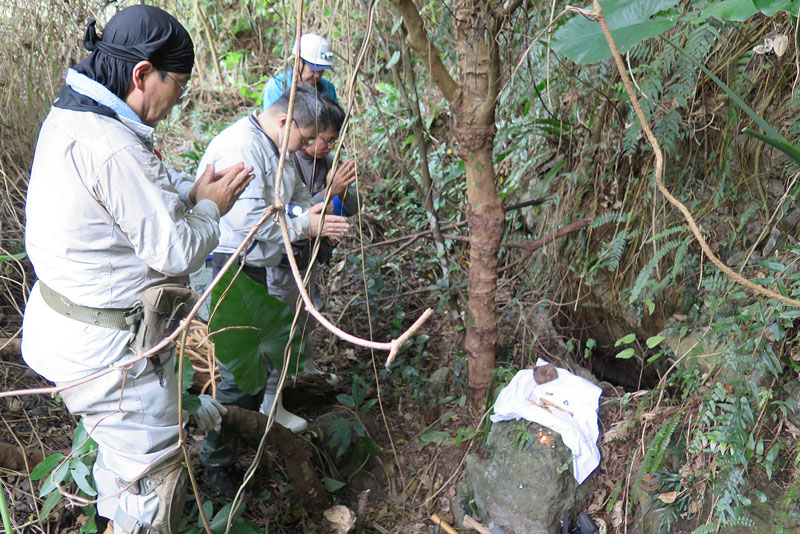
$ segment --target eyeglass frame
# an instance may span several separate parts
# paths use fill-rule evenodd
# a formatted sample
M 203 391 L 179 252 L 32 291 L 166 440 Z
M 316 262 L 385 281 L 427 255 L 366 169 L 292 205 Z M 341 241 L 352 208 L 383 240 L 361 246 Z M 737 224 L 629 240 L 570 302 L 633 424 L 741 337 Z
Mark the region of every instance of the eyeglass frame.
M 338 133 L 331 141 L 327 140 L 321 135 L 317 135 L 317 138 L 319 138 L 325 143 L 327 147 L 333 148 L 338 140 Z
M 164 76 L 165 76 L 174 82 L 176 86 L 179 90 L 179 100 L 183 100 L 188 97 L 191 90 L 190 82 L 191 78 L 187 79 L 187 81 L 182 84 L 176 79 L 167 71 L 158 71 Z
M 316 135 L 310 138 L 311 139 L 307 138 L 303 135 L 299 125 L 296 120 L 297 119 L 291 118 L 301 138 L 302 144 L 301 149 L 305 149 L 311 146 L 315 142 L 317 137 Z

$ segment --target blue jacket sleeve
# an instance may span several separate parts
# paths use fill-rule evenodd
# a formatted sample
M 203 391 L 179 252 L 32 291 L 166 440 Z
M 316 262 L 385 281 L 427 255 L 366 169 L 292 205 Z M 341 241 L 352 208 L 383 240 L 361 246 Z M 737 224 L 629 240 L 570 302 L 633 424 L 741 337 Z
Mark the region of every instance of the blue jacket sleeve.
M 266 83 L 262 96 L 262 110 L 265 110 L 274 104 L 283 93 L 287 87 L 286 82 L 287 74 L 290 80 L 291 74 L 291 70 L 285 72 L 272 77 Z
M 325 96 L 331 98 L 334 102 L 339 103 L 337 97 L 334 85 L 331 82 L 324 78 L 321 78 L 320 81 L 324 88 Z

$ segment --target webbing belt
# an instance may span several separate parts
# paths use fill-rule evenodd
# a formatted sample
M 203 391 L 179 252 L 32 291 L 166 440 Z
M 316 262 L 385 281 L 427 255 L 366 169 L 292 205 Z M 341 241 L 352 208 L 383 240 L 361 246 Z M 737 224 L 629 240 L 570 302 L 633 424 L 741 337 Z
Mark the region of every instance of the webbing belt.
M 55 291 L 39 280 L 40 291 L 44 300 L 52 309 L 61 314 L 77 321 L 92 325 L 120 330 L 135 330 L 142 316 L 142 309 L 141 305 L 126 309 L 112 308 L 95 308 L 77 304 Z

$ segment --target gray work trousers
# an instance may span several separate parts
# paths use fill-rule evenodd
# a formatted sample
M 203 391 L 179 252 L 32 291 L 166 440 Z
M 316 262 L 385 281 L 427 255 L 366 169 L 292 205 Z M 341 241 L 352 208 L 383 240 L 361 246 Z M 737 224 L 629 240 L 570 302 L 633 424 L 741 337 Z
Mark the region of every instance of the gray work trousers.
M 256 394 L 248 394 L 241 390 L 235 382 L 233 376 L 221 362 L 217 362 L 221 380 L 217 388 L 217 400 L 225 405 L 234 405 L 251 410 L 258 411 L 265 394 L 276 395 L 281 369 L 275 369 L 268 357 L 264 356 L 263 361 L 267 374 L 265 388 Z M 295 309 L 299 291 L 288 266 L 262 268 L 245 266 L 242 272 L 267 289 L 268 293 L 290 306 L 291 311 Z M 207 466 L 223 467 L 233 464 L 237 457 L 237 437 L 229 433 L 212 431 L 207 434 L 205 442 L 200 452 L 200 460 Z M 303 350 L 307 357 L 307 362 L 312 362 L 313 343 L 311 333 L 318 322 L 302 308 L 298 320 L 298 329 L 303 335 Z M 213 277 L 219 272 L 229 257 L 223 254 L 214 254 L 211 263 Z M 288 374 L 294 374 L 294 370 L 290 369 Z
M 267 287 L 269 294 L 287 304 L 293 313 L 296 309 L 297 301 L 300 296 L 300 291 L 288 265 L 281 264 L 274 267 L 268 267 L 266 276 L 267 280 Z M 301 303 L 301 308 L 298 315 L 297 330 L 303 338 L 303 352 L 308 362 L 313 362 L 315 355 L 313 340 L 313 333 L 318 325 L 318 321 L 306 311 L 305 305 Z M 317 275 L 317 268 L 315 267 L 312 272 L 308 285 L 308 291 L 316 308 L 320 310 L 322 302 L 319 289 L 316 283 Z
M 164 363 L 158 373 L 150 359 L 140 360 L 127 372 L 115 371 L 83 384 L 62 391 L 61 396 L 70 412 L 74 415 L 82 417 L 84 426 L 98 445 L 98 456 L 92 471 L 99 496 L 97 506 L 99 515 L 113 520 L 122 513 L 145 524 L 151 524 L 159 508 L 159 497 L 154 493 L 135 495 L 121 488 L 142 476 L 182 460 L 179 449 L 169 452 L 178 443 L 177 382 L 172 357 L 162 359 Z M 125 533 L 115 522 L 115 534 Z M 73 383 L 56 383 L 59 388 Z
M 276 394 L 280 372 L 274 369 L 269 358 L 265 356 L 263 361 L 267 374 L 267 382 L 264 389 L 256 394 L 250 394 L 243 392 L 235 382 L 232 374 L 221 362 L 217 362 L 221 380 L 218 386 L 216 399 L 224 405 L 234 405 L 251 410 L 258 411 L 266 391 Z M 222 467 L 233 464 L 237 457 L 238 441 L 237 436 L 225 431 L 209 431 L 200 453 L 200 458 L 202 463 L 208 466 Z M 242 273 L 249 277 L 259 284 L 267 288 L 266 272 L 265 268 L 245 266 Z M 211 267 L 214 276 L 219 273 L 229 256 L 224 254 L 215 253 L 212 258 Z

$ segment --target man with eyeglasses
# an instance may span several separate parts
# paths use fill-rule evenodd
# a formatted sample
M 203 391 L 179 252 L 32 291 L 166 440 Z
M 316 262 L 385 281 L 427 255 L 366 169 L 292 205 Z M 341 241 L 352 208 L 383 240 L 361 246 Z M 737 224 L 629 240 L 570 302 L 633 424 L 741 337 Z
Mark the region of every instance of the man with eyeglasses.
M 355 177 L 355 162 L 349 161 L 340 164 L 335 175 L 331 173 L 333 165 L 333 151 L 346 115 L 339 105 L 326 97 L 321 98 L 326 107 L 325 122 L 320 125 L 320 132 L 312 144 L 293 153 L 291 158 L 303 183 L 310 193 L 312 204 L 324 203 L 327 189 L 331 189 L 329 211 L 336 215 L 351 216 L 359 211 L 360 201 L 354 185 Z M 299 290 L 290 268 L 285 253 L 280 264 L 267 269 L 268 292 L 294 309 L 299 295 Z M 318 373 L 314 360 L 313 332 L 317 325 L 316 319 L 301 308 L 298 320 L 298 330 L 303 334 L 303 350 L 307 360 L 305 368 L 306 373 Z M 329 261 L 334 246 L 331 240 L 324 237 L 308 283 L 308 291 L 317 308 L 321 310 L 323 303 L 317 281 L 321 266 Z M 301 271 L 305 271 L 310 261 L 314 240 L 302 240 L 293 244 L 295 258 Z M 261 410 L 266 414 L 273 403 L 266 396 Z
M 93 468 L 98 515 L 109 520 L 105 532 L 176 534 L 183 515 L 187 475 L 179 448 L 178 389 L 171 349 L 137 361 L 137 352 L 145 351 L 138 333 L 160 340 L 167 335 L 148 320 L 142 304 L 154 289 L 160 296 L 189 293 L 181 285 L 219 242 L 218 218 L 227 212 L 250 180 L 249 171 L 238 159 L 224 172 L 205 167 L 198 180 L 175 172 L 163 163 L 153 144 L 154 128 L 182 98 L 194 64 L 193 42 L 185 28 L 172 16 L 155 6 L 135 5 L 117 12 L 98 35 L 94 20 L 88 24 L 83 43 L 91 53 L 66 73 L 65 84 L 41 127 L 31 171 L 26 204 L 26 248 L 38 279 L 32 290 L 24 313 L 22 355 L 31 368 L 63 389 L 60 396 L 98 445 L 98 455 Z M 225 408 L 204 396 L 194 418 L 202 430 L 218 426 Z
M 318 34 L 309 33 L 301 36 L 299 40 L 295 42 L 292 51 L 292 58 L 299 53 L 301 60 L 299 76 L 299 82 L 310 86 L 316 89 L 317 93 L 338 103 L 335 88 L 331 82 L 322 77 L 325 70 L 333 69 L 334 54 L 330 49 L 329 42 Z M 293 74 L 293 68 L 270 78 L 266 83 L 262 96 L 262 109 L 266 111 L 291 85 Z
M 254 178 L 230 211 L 220 222 L 221 237 L 212 257 L 212 268 L 215 275 L 274 201 L 274 183 L 279 170 L 280 148 L 288 135 L 288 152 L 293 153 L 312 145 L 316 139 L 319 125 L 327 122 L 326 107 L 313 89 L 301 84 L 296 89 L 295 104 L 292 120 L 287 116 L 290 92 L 286 92 L 267 110 L 244 117 L 225 129 L 212 140 L 200 162 L 200 169 L 209 164 L 224 166 L 226 162 L 242 160 L 253 167 Z M 301 432 L 307 425 L 306 421 L 284 409 L 277 388 L 280 369 L 274 369 L 265 357 L 268 378 L 264 390 L 255 395 L 245 393 L 236 385 L 232 375 L 223 365 L 219 365 L 221 382 L 217 389 L 217 401 L 257 411 L 265 398 L 277 401 L 275 421 L 295 432 Z M 286 221 L 292 241 L 317 237 L 322 205 L 312 206 L 311 195 L 300 179 L 289 159 L 283 169 L 281 180 L 281 197 L 285 206 L 296 206 L 300 209 Z M 267 288 L 267 268 L 280 264 L 284 248 L 281 230 L 276 217 L 271 217 L 259 228 L 254 240 L 245 252 L 243 273 Z M 207 473 L 223 494 L 233 495 L 238 487 L 240 475 L 232 466 L 237 458 L 234 435 L 210 432 L 201 453 L 201 459 L 207 467 Z M 343 216 L 326 215 L 320 235 L 335 237 L 343 234 L 350 227 Z
M 182 81 L 178 80 L 175 76 L 167 72 L 161 72 L 161 75 L 170 79 L 173 81 L 178 89 L 179 96 L 178 97 L 178 102 L 181 102 L 187 98 L 191 90 L 191 78 L 186 78 L 188 79 Z

